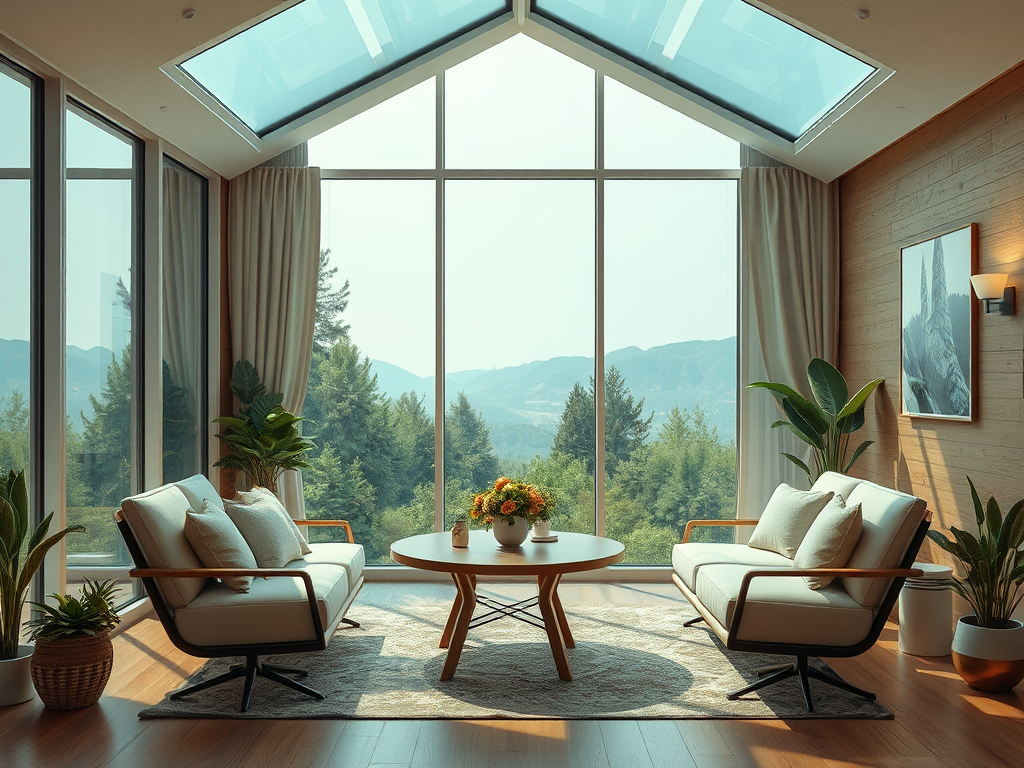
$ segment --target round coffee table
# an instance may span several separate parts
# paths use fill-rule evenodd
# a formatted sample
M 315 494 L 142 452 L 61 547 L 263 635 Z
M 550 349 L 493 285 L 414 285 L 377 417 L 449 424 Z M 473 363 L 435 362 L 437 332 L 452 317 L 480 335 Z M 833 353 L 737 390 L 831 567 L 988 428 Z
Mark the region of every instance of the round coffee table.
M 519 547 L 499 547 L 489 531 L 472 531 L 468 548 L 452 547 L 450 532 L 417 535 L 397 541 L 391 547 L 391 557 L 397 563 L 425 570 L 451 573 L 458 591 L 438 647 L 449 649 L 440 680 L 449 680 L 454 676 L 469 628 L 505 617 L 515 618 L 545 630 L 560 678 L 567 681 L 572 679 L 566 648 L 574 648 L 575 644 L 557 593 L 558 584 L 565 573 L 593 570 L 621 562 L 624 557 L 624 546 L 618 541 L 585 534 L 559 532 L 557 542 L 534 543 L 529 540 Z M 476 594 L 476 580 L 478 575 L 538 576 L 538 597 L 509 604 Z M 487 608 L 490 612 L 472 620 L 477 603 Z M 541 616 L 530 613 L 528 608 L 540 607 Z

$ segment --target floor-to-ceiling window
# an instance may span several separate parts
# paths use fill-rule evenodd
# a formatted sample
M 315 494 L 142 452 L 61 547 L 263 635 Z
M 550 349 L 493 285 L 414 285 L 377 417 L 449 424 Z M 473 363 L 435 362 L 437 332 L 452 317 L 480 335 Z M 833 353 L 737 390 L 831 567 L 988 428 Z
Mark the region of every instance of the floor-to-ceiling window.
M 65 302 L 66 312 L 65 348 L 67 432 L 66 439 L 66 500 L 68 524 L 82 523 L 87 531 L 67 538 L 67 577 L 69 588 L 87 578 L 111 577 L 124 579 L 131 561 L 112 518 L 121 501 L 138 487 L 142 453 L 138 432 L 139 362 L 133 329 L 140 314 L 139 242 L 141 142 L 77 103 L 69 101 L 65 114 L 66 138 Z M 120 599 L 130 598 L 134 588 L 126 584 Z
M 0 302 L 0 477 L 6 478 L 10 470 L 31 472 L 30 438 L 31 374 L 33 357 L 32 310 L 33 283 L 32 274 L 37 212 L 34 205 L 35 143 L 34 119 L 35 81 L 27 74 L 0 60 L 0 152 L 0 260 L 6 297 Z
M 162 482 L 173 482 L 205 471 L 208 464 L 208 304 L 207 300 L 208 242 L 208 183 L 206 179 L 166 156 L 163 167 L 162 334 L 162 392 L 163 396 L 162 449 Z
M 554 529 L 606 533 L 627 543 L 627 563 L 665 564 L 688 519 L 735 516 L 736 301 L 738 144 L 604 75 L 521 34 L 449 69 L 310 141 L 310 162 L 323 168 L 322 262 L 315 359 L 304 414 L 319 446 L 305 478 L 310 515 L 330 517 L 346 511 L 374 562 L 387 562 L 388 544 L 396 538 L 449 525 L 471 496 L 501 474 L 528 478 L 556 492 L 560 511 Z M 434 471 L 436 435 L 443 446 L 443 471 Z

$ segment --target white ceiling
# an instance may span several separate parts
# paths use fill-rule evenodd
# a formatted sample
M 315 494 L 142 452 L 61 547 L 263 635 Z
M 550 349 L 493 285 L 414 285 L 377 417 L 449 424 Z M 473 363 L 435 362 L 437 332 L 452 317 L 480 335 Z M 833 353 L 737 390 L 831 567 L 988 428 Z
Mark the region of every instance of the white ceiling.
M 314 122 L 268 143 L 260 153 L 159 70 L 163 64 L 281 5 L 273 0 L 190 0 L 147 2 L 136 0 L 0 0 L 0 32 L 65 74 L 143 126 L 229 179 L 311 135 L 423 78 L 415 72 L 336 110 L 322 112 Z M 769 4 L 779 12 L 895 70 L 895 74 L 794 157 L 791 151 L 735 126 L 650 84 L 640 89 L 723 131 L 823 180 L 832 180 L 1024 59 L 1024 3 L 1005 0 L 774 0 Z M 447 57 L 446 64 L 517 31 L 514 20 L 509 25 Z M 191 4 L 199 13 L 188 21 L 181 14 Z M 856 17 L 859 8 L 871 11 L 867 21 Z M 571 54 L 576 47 L 568 43 L 556 46 Z M 622 78 L 638 87 L 635 77 Z

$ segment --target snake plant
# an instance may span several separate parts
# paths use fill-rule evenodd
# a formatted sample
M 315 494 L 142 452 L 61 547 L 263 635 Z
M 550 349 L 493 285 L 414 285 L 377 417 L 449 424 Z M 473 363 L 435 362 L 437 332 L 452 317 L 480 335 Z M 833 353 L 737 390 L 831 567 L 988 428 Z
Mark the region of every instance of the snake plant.
M 769 389 L 779 402 L 788 420 L 774 421 L 772 428 L 786 427 L 798 438 L 812 448 L 812 466 L 786 451 L 781 454 L 805 472 L 812 484 L 824 471 L 847 473 L 863 452 L 873 441 L 865 441 L 856 448 L 850 458 L 846 459 L 851 434 L 861 428 L 865 421 L 864 410 L 867 400 L 884 379 L 878 378 L 865 385 L 851 398 L 846 380 L 836 368 L 822 358 L 813 358 L 807 366 L 807 377 L 814 400 L 809 399 L 785 384 L 770 382 L 753 382 L 747 387 Z
M 24 604 L 35 573 L 42 564 L 48 551 L 57 544 L 70 532 L 84 531 L 85 527 L 81 525 L 70 526 L 53 535 L 48 535 L 53 514 L 48 515 L 33 532 L 29 529 L 28 496 L 24 472 L 16 473 L 12 469 L 5 481 L 0 479 L 0 661 L 13 659 L 17 656 Z
M 945 582 L 970 604 L 976 615 L 978 626 L 993 629 L 1007 628 L 1013 611 L 1022 600 L 1022 583 L 1024 579 L 1024 552 L 1019 551 L 1024 541 L 1024 499 L 1013 505 L 1004 517 L 995 498 L 991 497 L 984 507 L 974 485 L 968 476 L 971 490 L 979 536 L 951 527 L 952 540 L 936 530 L 928 530 L 929 538 L 959 561 L 965 575 L 952 577 Z

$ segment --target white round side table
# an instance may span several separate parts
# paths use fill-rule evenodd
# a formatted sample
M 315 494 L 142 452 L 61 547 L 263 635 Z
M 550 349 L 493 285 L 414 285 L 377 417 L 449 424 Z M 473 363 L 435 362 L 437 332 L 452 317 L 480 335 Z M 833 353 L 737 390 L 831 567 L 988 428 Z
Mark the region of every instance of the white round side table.
M 898 637 L 899 649 L 904 653 L 921 656 L 945 656 L 951 654 L 952 632 L 952 592 L 948 586 L 938 582 L 952 575 L 952 567 L 931 563 L 914 563 L 912 567 L 925 571 L 921 577 L 907 578 L 899 596 L 898 606 L 899 614 L 899 626 Z

